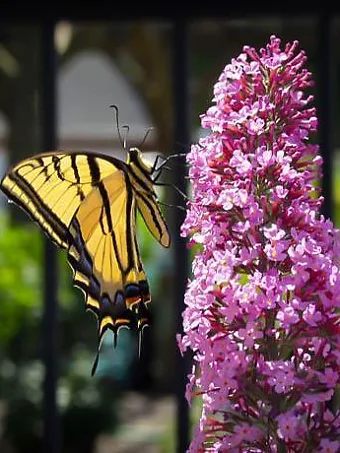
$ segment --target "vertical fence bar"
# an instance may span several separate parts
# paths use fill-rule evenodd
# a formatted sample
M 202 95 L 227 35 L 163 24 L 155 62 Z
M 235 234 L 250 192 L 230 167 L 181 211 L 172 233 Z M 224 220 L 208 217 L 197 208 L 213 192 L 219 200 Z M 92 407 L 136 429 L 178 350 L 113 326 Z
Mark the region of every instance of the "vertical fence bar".
M 173 108 L 174 120 L 174 152 L 183 153 L 183 144 L 189 146 L 190 142 L 189 123 L 189 102 L 188 79 L 189 75 L 188 64 L 188 27 L 185 21 L 178 21 L 174 23 L 173 30 L 173 57 L 172 66 L 174 109 Z M 188 274 L 188 252 L 186 248 L 185 240 L 179 236 L 180 228 L 184 220 L 185 214 L 182 210 L 176 208 L 174 223 L 175 236 L 174 238 L 175 260 L 175 311 L 176 333 L 182 333 L 182 313 L 184 309 L 184 296 Z M 177 406 L 177 444 L 176 453 L 184 453 L 187 449 L 189 441 L 189 408 L 185 396 L 186 383 L 190 360 L 187 354 L 183 359 L 176 347 L 176 366 L 175 375 Z M 179 165 L 176 169 L 174 176 L 174 184 L 185 193 L 186 191 L 186 173 L 185 166 Z M 175 205 L 183 205 L 183 198 L 175 191 Z
M 323 158 L 323 172 L 324 176 L 322 180 L 322 189 L 325 200 L 323 207 L 323 213 L 326 217 L 333 218 L 333 164 L 334 166 L 333 157 L 333 101 L 334 93 L 332 51 L 333 44 L 332 41 L 332 30 L 330 13 L 320 13 L 319 20 L 318 64 L 319 96 L 319 135 L 320 151 Z
M 57 392 L 57 383 L 58 341 L 57 337 L 58 323 L 57 284 L 57 268 L 56 249 L 49 239 L 45 238 L 44 251 L 44 301 L 43 334 L 42 342 L 43 348 L 43 359 L 45 368 L 44 387 L 44 405 L 43 409 L 44 423 L 44 453 L 59 453 L 61 448 L 60 441 L 60 434 L 59 419 L 56 396 Z M 56 73 L 57 69 L 54 39 L 54 22 L 42 24 L 42 76 L 41 109 L 42 145 L 43 151 L 55 150 L 56 146 Z

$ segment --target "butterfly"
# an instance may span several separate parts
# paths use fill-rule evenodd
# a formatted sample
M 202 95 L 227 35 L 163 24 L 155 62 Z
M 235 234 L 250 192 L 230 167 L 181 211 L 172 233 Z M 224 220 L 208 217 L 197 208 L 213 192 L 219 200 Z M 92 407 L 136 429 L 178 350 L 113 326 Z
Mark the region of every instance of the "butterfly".
M 124 327 L 135 328 L 141 333 L 144 327 L 150 324 L 148 305 L 151 300 L 149 286 L 142 262 L 136 235 L 136 213 L 140 213 L 147 227 L 156 240 L 165 248 L 170 247 L 170 235 L 159 205 L 160 203 L 154 188 L 161 169 L 171 156 L 158 165 L 158 156 L 152 166 L 145 158 L 139 148 L 128 148 L 126 162 L 110 156 L 91 152 L 73 152 L 60 150 L 36 155 L 20 162 L 7 172 L 0 183 L 0 188 L 9 200 L 15 203 L 27 213 L 57 246 L 67 251 L 67 259 L 73 271 L 73 284 L 84 292 L 86 307 L 95 314 L 98 320 L 98 349 L 92 372 L 94 376 L 97 367 L 102 340 L 105 333 L 109 328 L 113 333 L 115 346 L 119 330 Z

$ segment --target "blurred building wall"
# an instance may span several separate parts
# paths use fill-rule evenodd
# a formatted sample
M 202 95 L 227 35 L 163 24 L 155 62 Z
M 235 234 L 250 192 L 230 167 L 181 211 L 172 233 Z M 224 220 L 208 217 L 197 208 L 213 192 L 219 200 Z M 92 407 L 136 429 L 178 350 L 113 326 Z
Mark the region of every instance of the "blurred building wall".
M 125 154 L 120 143 L 115 122 L 114 111 L 108 107 L 112 104 L 116 104 L 119 109 L 119 121 L 121 125 L 128 124 L 129 128 L 127 146 L 137 145 L 142 141 L 146 131 L 152 125 L 150 117 L 139 95 L 105 54 L 97 51 L 86 51 L 76 55 L 59 70 L 57 87 L 58 93 L 58 136 L 60 149 L 87 150 L 111 154 L 125 160 Z M 8 163 L 7 135 L 10 127 L 4 115 L 0 111 L 0 178 L 5 173 Z M 148 139 L 148 149 L 152 150 L 152 142 L 155 138 L 154 130 Z M 6 206 L 5 197 L 0 193 L 0 209 Z M 126 133 L 123 128 L 122 134 Z

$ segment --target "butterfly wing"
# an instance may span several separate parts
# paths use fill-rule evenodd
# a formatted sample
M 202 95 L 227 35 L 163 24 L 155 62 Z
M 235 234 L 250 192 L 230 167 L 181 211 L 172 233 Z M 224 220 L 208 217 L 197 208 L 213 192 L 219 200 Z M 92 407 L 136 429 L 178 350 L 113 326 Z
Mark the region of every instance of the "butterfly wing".
M 122 163 L 116 159 L 96 156 L 90 152 L 73 153 L 61 151 L 37 155 L 21 162 L 8 172 L 1 182 L 0 187 L 6 196 L 21 207 L 44 231 L 50 237 L 54 243 L 63 248 L 68 248 L 68 230 L 70 222 L 80 205 L 96 184 L 110 174 L 116 172 Z
M 98 318 L 99 349 L 105 330 L 112 329 L 116 341 L 119 329 L 123 327 L 137 327 L 141 332 L 145 325 L 149 324 L 147 305 L 151 300 L 147 279 L 141 261 L 136 234 L 136 210 L 139 209 L 150 231 L 163 246 L 168 247 L 170 243 L 169 234 L 164 220 L 158 206 L 150 175 L 138 161 L 134 167 L 113 158 L 87 152 L 72 153 L 59 151 L 37 155 L 21 162 L 6 174 L 1 183 L 0 187 L 7 197 L 16 203 L 39 225 L 55 244 L 68 250 L 68 260 L 73 270 L 74 284 L 85 292 L 87 308 L 93 311 Z M 92 371 L 94 374 L 98 359 L 98 354 Z
M 94 312 L 98 319 L 99 351 L 104 333 L 109 329 L 113 331 L 115 342 L 120 328 L 125 327 L 135 327 L 140 330 L 149 323 L 146 305 L 150 300 L 149 288 L 139 253 L 136 235 L 136 199 L 127 173 L 118 171 L 104 179 L 94 188 L 81 204 L 70 225 L 70 246 L 68 252 L 68 260 L 73 270 L 74 284 L 80 288 L 85 294 L 87 308 Z M 96 360 L 93 373 L 97 364 Z
M 144 220 L 145 223 L 151 233 L 160 244 L 166 248 L 170 246 L 170 237 L 168 229 L 157 200 L 157 195 L 154 189 L 153 183 L 151 176 L 152 167 L 148 167 L 145 163 L 139 150 L 134 150 L 137 151 L 129 161 L 128 170 L 129 177 L 136 196 L 137 207 Z
M 152 234 L 158 242 L 162 245 L 167 248 L 170 246 L 170 236 L 165 221 L 161 212 L 155 195 L 151 194 L 147 197 L 145 193 L 136 191 L 136 195 L 137 205 L 139 211 L 143 218 L 145 223 Z

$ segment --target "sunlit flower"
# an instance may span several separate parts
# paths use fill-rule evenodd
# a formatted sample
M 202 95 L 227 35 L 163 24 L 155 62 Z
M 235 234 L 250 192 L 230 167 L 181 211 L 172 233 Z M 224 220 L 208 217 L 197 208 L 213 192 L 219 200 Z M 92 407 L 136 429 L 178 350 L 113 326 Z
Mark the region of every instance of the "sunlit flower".
M 190 373 L 187 394 L 188 399 L 202 395 L 202 415 L 193 437 L 190 452 L 314 452 L 334 453 L 340 451 L 340 413 L 326 408 L 340 381 L 340 335 L 338 309 L 340 305 L 339 234 L 331 222 L 319 214 L 323 200 L 315 183 L 321 176 L 322 160 L 310 137 L 317 127 L 315 108 L 311 104 L 313 97 L 305 92 L 312 85 L 311 74 L 305 69 L 306 57 L 296 41 L 281 48 L 281 41 L 273 36 L 267 46 L 259 51 L 246 46 L 240 55 L 225 67 L 214 87 L 213 105 L 201 117 L 201 125 L 211 132 L 194 145 L 187 157 L 192 188 L 192 195 L 181 234 L 189 239 L 189 245 L 199 245 L 192 264 L 192 277 L 188 284 L 185 297 L 186 309 L 183 315 L 184 336 L 178 339 L 182 353 L 189 347 L 194 353 L 194 370 Z

